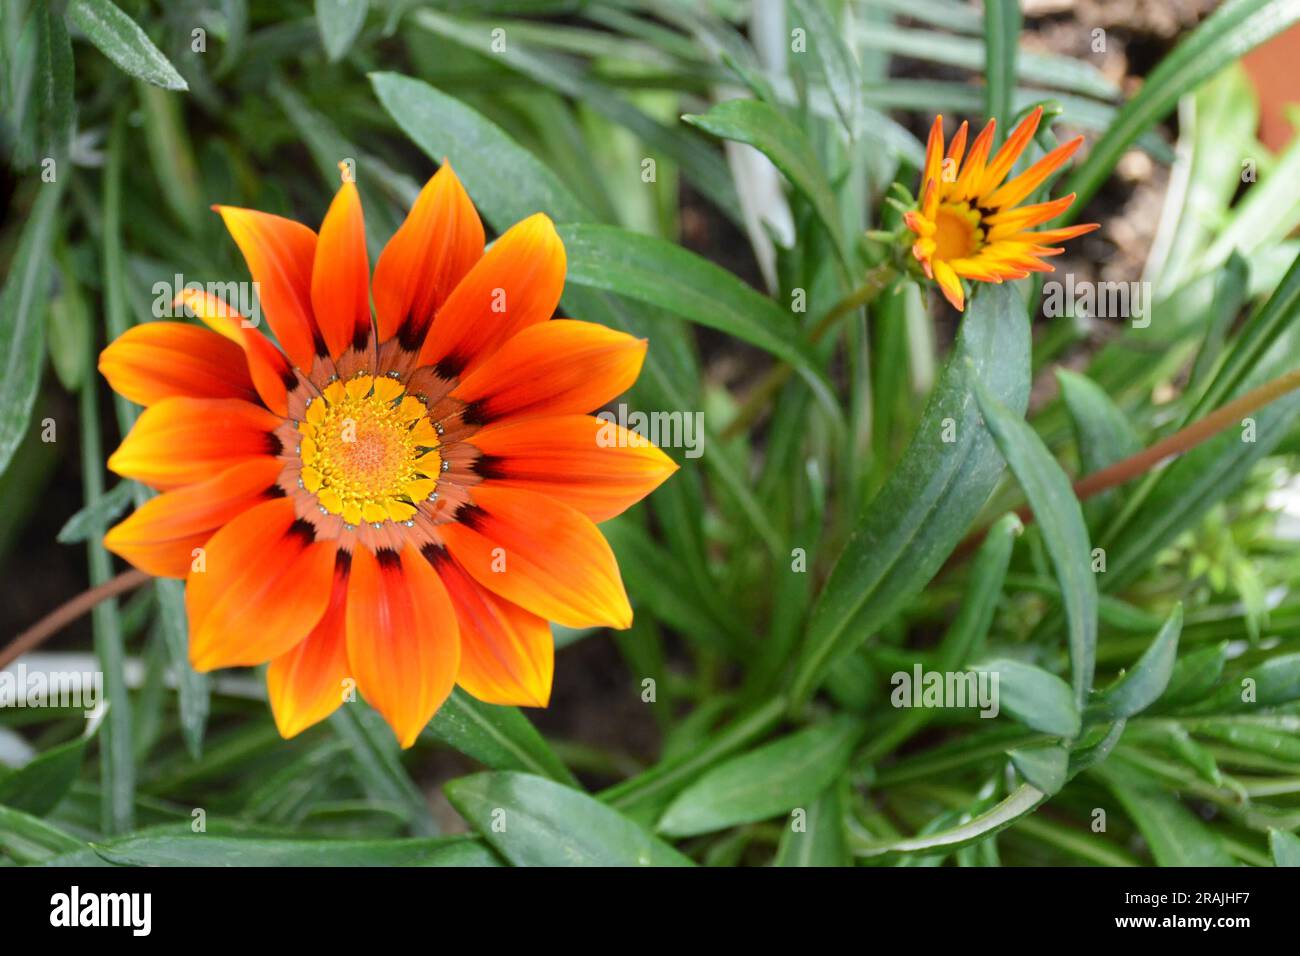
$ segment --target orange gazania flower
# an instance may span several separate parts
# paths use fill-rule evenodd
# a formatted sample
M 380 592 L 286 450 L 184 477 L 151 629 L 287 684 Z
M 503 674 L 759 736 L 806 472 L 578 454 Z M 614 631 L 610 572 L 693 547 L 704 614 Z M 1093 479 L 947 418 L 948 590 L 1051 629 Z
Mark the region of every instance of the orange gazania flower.
M 963 164 L 968 128 L 964 121 L 951 141 L 945 157 L 942 116 L 936 116 L 929 134 L 919 207 L 904 214 L 905 223 L 917 237 L 911 251 L 928 277 L 936 281 L 948 301 L 961 312 L 965 301 L 961 278 L 991 283 L 1024 278 L 1030 273 L 1054 271 L 1042 259 L 1065 251 L 1053 245 L 1097 229 L 1098 223 L 1035 232 L 1029 231 L 1063 213 L 1074 200 L 1075 194 L 1028 206 L 1017 206 L 1073 155 L 1084 138 L 1080 136 L 1057 147 L 1009 182 L 1003 182 L 1036 132 L 1042 115 L 1041 106 L 1025 117 L 990 161 L 995 122 L 991 119 L 972 144 Z
M 404 224 L 382 251 L 371 281 L 358 191 L 345 181 L 317 233 L 295 221 L 243 208 L 218 207 L 260 290 L 261 308 L 283 352 L 218 298 L 192 290 L 179 299 L 210 328 L 163 320 L 135 326 L 104 350 L 99 367 L 115 391 L 147 407 L 108 464 L 117 473 L 162 491 L 107 534 L 105 546 L 150 574 L 186 578 L 191 662 L 200 671 L 270 662 L 267 688 L 278 729 L 290 738 L 337 709 L 350 678 L 408 748 L 455 685 L 490 703 L 546 706 L 552 684 L 553 647 L 548 620 L 572 627 L 628 627 L 633 617 L 613 553 L 596 526 L 647 495 L 677 467 L 663 452 L 633 434 L 587 414 L 626 390 L 638 376 L 647 343 L 596 324 L 551 318 L 562 294 L 566 254 L 551 221 L 540 213 L 510 228 L 485 252 L 481 219 L 451 168 L 445 164 L 422 190 Z

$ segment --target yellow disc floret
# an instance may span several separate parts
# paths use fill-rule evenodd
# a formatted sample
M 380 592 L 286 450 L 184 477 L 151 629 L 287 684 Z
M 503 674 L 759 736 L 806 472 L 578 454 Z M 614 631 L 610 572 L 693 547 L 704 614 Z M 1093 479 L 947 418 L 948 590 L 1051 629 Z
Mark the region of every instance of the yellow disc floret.
M 378 526 L 388 520 L 411 523 L 420 502 L 436 496 L 437 478 L 442 468 L 437 427 L 428 418 L 425 402 L 405 392 L 404 386 L 395 379 L 362 374 L 345 382 L 333 381 L 307 407 L 304 420 L 299 423 L 302 488 L 314 494 L 323 512 L 340 515 L 350 527 L 365 522 Z

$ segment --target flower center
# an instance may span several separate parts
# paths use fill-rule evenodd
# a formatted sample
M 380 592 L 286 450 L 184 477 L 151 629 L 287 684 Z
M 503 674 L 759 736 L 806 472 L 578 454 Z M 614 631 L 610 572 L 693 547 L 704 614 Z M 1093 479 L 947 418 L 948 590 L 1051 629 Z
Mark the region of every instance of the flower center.
M 940 205 L 936 215 L 934 241 L 936 246 L 933 258 L 940 261 L 949 261 L 968 257 L 976 253 L 983 246 L 984 232 L 980 227 L 981 215 L 966 202 L 954 204 L 948 203 Z
M 426 403 L 407 392 L 399 381 L 362 374 L 344 383 L 335 380 L 307 405 L 305 420 L 299 424 L 302 486 L 314 495 L 323 511 L 342 516 L 346 524 L 354 527 L 364 521 L 377 527 L 387 520 L 411 523 L 419 502 L 436 496 L 437 478 L 442 468 L 437 427 L 428 419 Z

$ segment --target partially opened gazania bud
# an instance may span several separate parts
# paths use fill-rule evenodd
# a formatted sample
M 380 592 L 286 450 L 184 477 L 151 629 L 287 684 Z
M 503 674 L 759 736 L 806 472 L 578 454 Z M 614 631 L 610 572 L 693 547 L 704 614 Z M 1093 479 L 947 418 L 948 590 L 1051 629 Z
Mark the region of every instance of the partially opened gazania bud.
M 294 221 L 247 209 L 218 207 L 260 290 L 260 305 L 283 351 L 212 294 L 183 292 L 182 303 L 210 328 L 157 321 L 130 329 L 104 350 L 99 367 L 117 392 L 147 407 L 108 464 L 115 472 L 162 491 L 106 534 L 105 546 L 150 574 L 186 578 L 191 663 L 198 670 L 269 663 L 268 693 L 280 733 L 290 738 L 335 711 L 355 687 L 384 717 L 407 748 L 455 686 L 489 703 L 546 706 L 554 667 L 550 620 L 572 627 L 629 627 L 633 616 L 613 553 L 596 526 L 647 495 L 677 468 L 671 459 L 647 442 L 596 440 L 606 423 L 587 414 L 626 390 L 637 378 L 648 343 L 598 324 L 553 318 L 566 277 L 565 249 L 549 218 L 539 213 L 510 228 L 486 251 L 479 215 L 449 165 L 426 184 L 405 222 L 384 248 L 371 277 L 360 200 L 349 169 L 318 233 Z
M 950 303 L 959 311 L 964 309 L 965 295 L 961 279 L 999 283 L 1006 279 L 1021 279 L 1033 272 L 1054 271 L 1043 259 L 1065 251 L 1056 244 L 1099 228 L 1096 223 L 1034 232 L 1030 230 L 1062 214 L 1074 202 L 1074 194 L 1032 205 L 1018 206 L 1071 157 L 1083 140 L 1080 136 L 1053 149 L 1015 178 L 1003 182 L 1037 131 L 1042 114 L 1041 106 L 1027 116 L 990 160 L 996 121 L 990 120 L 965 153 L 968 125 L 963 122 L 945 152 L 942 116 L 935 117 L 928 140 L 919 201 L 903 218 L 915 238 L 910 252 L 927 277 L 934 280 Z

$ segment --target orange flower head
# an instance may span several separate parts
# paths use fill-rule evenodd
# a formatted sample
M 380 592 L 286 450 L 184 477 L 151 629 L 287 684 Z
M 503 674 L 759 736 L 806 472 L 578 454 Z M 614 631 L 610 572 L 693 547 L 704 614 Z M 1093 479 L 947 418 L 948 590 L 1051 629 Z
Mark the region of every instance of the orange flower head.
M 1041 106 L 1024 119 L 990 160 L 996 120 L 990 120 L 965 153 L 968 125 L 963 122 L 945 152 L 942 116 L 936 116 L 929 135 L 919 203 L 903 217 L 915 237 L 911 252 L 927 276 L 936 281 L 948 301 L 961 312 L 965 303 L 961 278 L 985 282 L 1025 278 L 1029 273 L 1054 271 L 1043 259 L 1065 251 L 1056 244 L 1099 228 L 1097 223 L 1033 232 L 1033 228 L 1062 214 L 1074 200 L 1074 194 L 1038 204 L 1017 206 L 1071 157 L 1083 140 L 1082 136 L 1056 147 L 1011 181 L 1003 182 L 1038 129 L 1042 113 Z
M 270 703 L 281 735 L 291 737 L 333 713 L 355 685 L 408 748 L 456 684 L 486 703 L 546 706 L 554 668 L 550 621 L 571 627 L 629 627 L 632 614 L 613 553 L 596 526 L 646 496 L 677 468 L 669 457 L 639 436 L 588 414 L 627 389 L 639 374 L 648 343 L 596 324 L 553 317 L 565 281 L 566 253 L 551 220 L 539 213 L 507 230 L 486 250 L 481 219 L 450 166 L 445 164 L 425 187 L 370 273 L 359 192 L 345 180 L 317 233 L 289 219 L 241 208 L 217 207 L 247 263 L 264 317 L 280 347 L 228 303 L 191 287 L 177 299 L 208 327 L 160 320 L 133 327 L 103 350 L 98 367 L 115 390 L 146 408 L 108 463 L 111 470 L 161 491 L 105 535 L 106 547 L 151 575 L 185 578 L 191 661 L 197 670 L 266 664 Z

